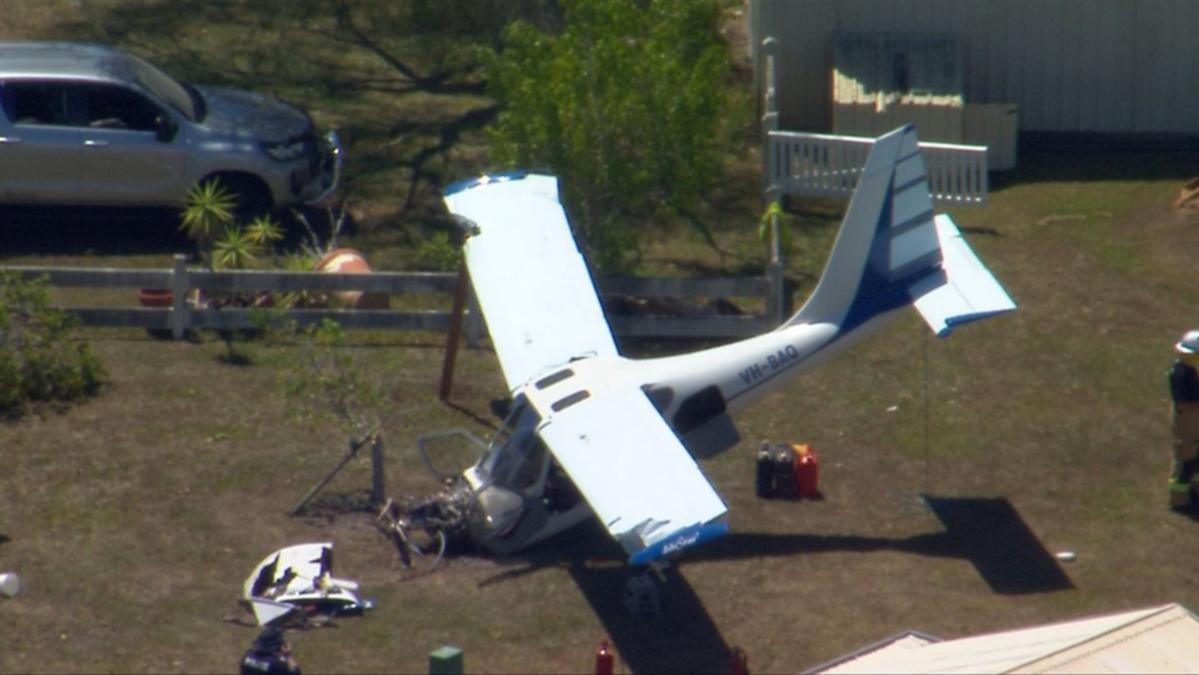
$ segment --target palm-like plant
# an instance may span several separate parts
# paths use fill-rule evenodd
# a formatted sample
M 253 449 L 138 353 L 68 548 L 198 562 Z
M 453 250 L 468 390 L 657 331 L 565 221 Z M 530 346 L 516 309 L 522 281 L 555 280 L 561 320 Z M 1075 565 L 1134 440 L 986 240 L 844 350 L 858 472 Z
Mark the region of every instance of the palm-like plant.
M 189 192 L 186 205 L 181 215 L 181 230 L 196 244 L 201 256 L 208 256 L 217 238 L 234 223 L 234 209 L 236 205 L 236 195 L 224 188 L 216 178 L 196 185 Z
M 240 223 L 236 215 L 238 195 L 226 188 L 215 178 L 196 185 L 190 192 L 181 217 L 180 229 L 195 243 L 199 256 L 210 270 L 246 268 L 270 252 L 274 244 L 284 238 L 282 227 L 265 214 L 248 223 Z M 219 310 L 224 305 L 239 307 L 257 306 L 270 298 L 267 294 L 255 295 L 225 291 L 205 300 L 209 307 Z M 235 332 L 226 330 L 220 333 L 228 349 L 225 360 L 231 363 L 248 363 L 248 357 L 235 349 Z
M 240 269 L 247 266 L 259 257 L 262 249 L 251 234 L 245 229 L 238 227 L 227 227 L 221 236 L 214 241 L 212 253 L 212 268 L 217 269 Z
M 266 215 L 260 215 L 244 227 L 244 232 L 253 244 L 265 252 L 269 250 L 276 243 L 284 239 L 284 233 L 281 225 Z

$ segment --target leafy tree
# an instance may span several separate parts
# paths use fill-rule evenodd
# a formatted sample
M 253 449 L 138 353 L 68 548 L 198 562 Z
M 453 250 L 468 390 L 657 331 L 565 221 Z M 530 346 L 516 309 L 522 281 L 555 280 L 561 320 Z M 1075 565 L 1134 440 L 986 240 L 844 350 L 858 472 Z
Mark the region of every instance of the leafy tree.
M 505 166 L 548 168 L 560 177 L 562 194 L 580 240 L 598 268 L 609 271 L 625 271 L 636 263 L 640 223 L 662 210 L 681 212 L 708 191 L 721 171 L 722 129 L 728 112 L 727 81 L 730 71 L 727 49 L 718 31 L 722 8 L 716 0 L 563 0 L 564 29 L 551 34 L 520 20 L 511 24 L 504 34 L 503 48 L 488 65 L 489 92 L 504 105 L 490 131 L 492 159 Z

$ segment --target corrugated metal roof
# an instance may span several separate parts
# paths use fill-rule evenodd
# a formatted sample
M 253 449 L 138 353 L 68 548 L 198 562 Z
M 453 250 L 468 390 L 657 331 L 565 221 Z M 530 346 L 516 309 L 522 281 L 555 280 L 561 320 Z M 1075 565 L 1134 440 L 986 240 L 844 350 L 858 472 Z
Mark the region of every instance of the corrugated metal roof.
M 1173 604 L 1152 608 L 1049 625 L 926 644 L 903 640 L 849 660 L 840 660 L 822 673 L 1005 673 L 1009 672 L 1034 673 L 1199 672 L 1199 618 L 1180 605 Z
M 1067 650 L 1026 665 L 1012 672 L 1033 673 L 1199 673 L 1199 619 L 1182 605 L 1167 605 L 1164 610 Z

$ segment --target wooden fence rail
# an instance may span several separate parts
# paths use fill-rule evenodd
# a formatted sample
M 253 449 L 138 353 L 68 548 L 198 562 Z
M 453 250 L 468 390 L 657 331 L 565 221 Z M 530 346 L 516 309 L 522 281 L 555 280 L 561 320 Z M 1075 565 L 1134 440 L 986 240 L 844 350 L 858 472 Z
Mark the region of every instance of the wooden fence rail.
M 146 270 L 15 266 L 1 266 L 0 270 L 14 271 L 26 277 L 46 277 L 51 286 L 102 288 L 169 288 L 173 294 L 172 307 L 62 307 L 90 326 L 139 327 L 170 333 L 177 340 L 193 329 L 233 330 L 260 327 L 262 320 L 278 325 L 294 322 L 303 327 L 330 318 L 348 329 L 447 331 L 450 325 L 449 300 L 443 310 L 270 309 L 194 307 L 186 301 L 195 288 L 210 294 L 232 292 L 364 291 L 396 296 L 439 293 L 452 294 L 459 278 L 456 273 L 405 272 L 374 272 L 369 274 L 263 271 L 215 271 L 187 267 L 185 256 L 176 255 L 173 269 Z M 650 316 L 608 316 L 616 335 L 647 337 L 742 337 L 763 332 L 777 326 L 786 310 L 781 267 L 772 264 L 764 277 L 709 279 L 642 278 L 601 278 L 596 282 L 602 296 L 634 296 L 648 298 L 709 298 L 742 297 L 763 298 L 766 311 L 756 315 L 723 315 L 696 311 L 690 315 Z M 468 344 L 475 345 L 486 330 L 472 299 L 466 314 L 464 330 Z

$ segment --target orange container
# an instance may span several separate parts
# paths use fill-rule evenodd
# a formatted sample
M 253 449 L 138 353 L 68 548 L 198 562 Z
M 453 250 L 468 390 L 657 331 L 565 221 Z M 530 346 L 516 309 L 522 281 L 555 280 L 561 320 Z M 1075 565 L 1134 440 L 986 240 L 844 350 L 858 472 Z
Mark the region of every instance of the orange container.
M 144 288 L 138 290 L 137 296 L 140 304 L 146 307 L 172 307 L 173 303 L 173 294 L 171 290 L 167 289 L 156 289 Z
M 791 444 L 791 448 L 795 455 L 795 465 L 794 474 L 797 496 L 801 498 L 814 499 L 820 496 L 818 484 L 819 472 L 818 459 L 810 446 L 806 444 Z
M 340 248 L 329 252 L 318 261 L 314 267 L 316 271 L 339 273 L 359 273 L 370 274 L 372 270 L 362 254 L 354 249 Z M 379 293 L 365 293 L 361 291 L 340 291 L 330 294 L 337 300 L 340 305 L 357 309 L 387 309 L 389 305 L 389 299 L 387 295 Z

